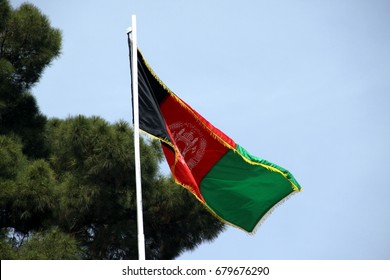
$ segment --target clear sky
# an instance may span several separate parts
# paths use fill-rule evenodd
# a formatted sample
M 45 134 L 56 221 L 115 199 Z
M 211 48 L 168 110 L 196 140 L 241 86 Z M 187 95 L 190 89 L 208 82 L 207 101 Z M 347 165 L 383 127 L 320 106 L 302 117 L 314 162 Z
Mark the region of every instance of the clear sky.
M 390 259 L 390 1 L 386 0 L 247 0 L 201 0 L 191 1 L 169 0 L 117 0 L 113 1 L 87 0 L 31 0 L 51 21 L 52 25 L 63 30 L 63 45 L 62 54 L 45 73 L 33 92 L 37 98 L 42 112 L 50 117 L 66 117 L 79 114 L 100 116 L 111 122 L 123 119 L 131 122 L 130 82 L 126 30 L 131 24 L 131 14 L 137 14 L 138 44 L 149 63 L 162 80 L 178 95 L 212 123 L 253 154 L 275 163 L 291 171 L 304 189 L 274 211 L 253 236 L 229 226 L 213 243 L 204 243 L 193 251 L 184 253 L 179 259 Z M 15 8 L 25 1 L 11 0 Z

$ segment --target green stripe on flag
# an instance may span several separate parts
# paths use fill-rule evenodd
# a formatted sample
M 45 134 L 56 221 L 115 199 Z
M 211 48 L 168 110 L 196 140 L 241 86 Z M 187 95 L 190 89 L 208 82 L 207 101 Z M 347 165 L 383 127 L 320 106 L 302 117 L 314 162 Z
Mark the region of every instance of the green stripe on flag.
M 248 163 L 242 156 L 250 160 L 262 160 L 252 156 L 239 146 L 234 150 L 230 150 L 217 162 L 203 179 L 200 185 L 200 189 L 208 207 L 212 209 L 216 214 L 226 221 L 251 233 L 263 216 L 274 206 L 294 191 L 291 183 L 282 172 L 275 172 L 261 165 L 253 164 Z M 240 151 L 245 154 L 240 155 Z
M 251 154 L 241 146 L 237 145 L 236 149 L 243 157 L 243 158 L 251 164 L 259 165 L 259 164 L 273 171 L 281 173 L 284 177 L 290 181 L 294 190 L 295 191 L 299 191 L 302 189 L 299 184 L 293 176 L 289 171 L 275 164 Z

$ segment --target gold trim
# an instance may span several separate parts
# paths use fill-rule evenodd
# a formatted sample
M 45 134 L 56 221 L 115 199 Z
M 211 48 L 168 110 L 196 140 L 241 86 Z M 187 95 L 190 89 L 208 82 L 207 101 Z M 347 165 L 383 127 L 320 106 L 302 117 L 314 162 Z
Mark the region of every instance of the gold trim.
M 276 207 L 284 201 L 293 194 L 302 190 L 302 188 L 298 188 L 298 186 L 289 179 L 285 173 L 278 169 L 272 166 L 267 165 L 263 163 L 253 161 L 247 158 L 239 152 L 236 148 L 232 146 L 224 140 L 217 134 L 212 131 L 195 113 L 193 109 L 168 88 L 156 74 L 147 62 L 139 49 L 138 48 L 139 56 L 143 61 L 145 65 L 149 71 L 152 75 L 169 95 L 173 97 L 182 107 L 191 113 L 197 122 L 201 125 L 209 132 L 210 136 L 217 140 L 221 144 L 237 153 L 248 163 L 252 165 L 258 165 L 271 171 L 279 173 L 284 177 L 291 183 L 292 187 L 292 192 L 286 197 L 282 199 L 276 204 L 264 215 L 260 218 L 257 226 L 250 232 L 239 226 L 231 223 L 227 221 L 214 212 L 207 204 L 203 197 L 202 198 L 198 197 L 190 187 L 180 182 L 173 176 L 175 183 L 185 188 L 193 194 L 206 208 L 211 214 L 217 218 L 222 222 L 242 230 L 251 234 L 255 232 L 256 229 L 270 213 Z M 170 146 L 174 150 L 175 156 L 175 161 L 171 171 L 173 175 L 178 161 L 180 152 L 175 145 L 166 139 L 161 138 L 153 135 L 143 130 L 140 130 L 145 133 L 151 137 L 159 140 Z M 236 144 L 235 141 L 228 136 L 225 136 L 233 141 L 232 142 Z M 200 193 L 200 189 L 198 185 L 199 191 Z

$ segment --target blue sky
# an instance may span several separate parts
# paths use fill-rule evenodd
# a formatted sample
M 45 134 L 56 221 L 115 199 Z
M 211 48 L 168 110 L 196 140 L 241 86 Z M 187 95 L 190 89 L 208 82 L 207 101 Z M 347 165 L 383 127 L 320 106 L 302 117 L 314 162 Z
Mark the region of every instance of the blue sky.
M 131 121 L 130 82 L 126 30 L 131 24 L 131 14 L 137 14 L 138 44 L 149 63 L 162 80 L 178 95 L 212 123 L 253 154 L 284 167 L 293 173 L 304 189 L 274 211 L 253 236 L 229 226 L 214 242 L 201 244 L 195 251 L 185 253 L 178 259 L 390 259 L 390 183 L 388 177 L 390 166 L 390 3 L 386 0 L 309 0 L 190 1 L 168 0 L 64 1 L 31 0 L 51 21 L 52 25 L 63 30 L 63 53 L 45 72 L 40 82 L 33 90 L 43 113 L 51 117 L 63 118 L 77 114 L 101 116 L 112 123 L 121 119 Z M 25 1 L 11 0 L 15 8 Z M 166 173 L 167 167 L 162 165 L 162 171 Z

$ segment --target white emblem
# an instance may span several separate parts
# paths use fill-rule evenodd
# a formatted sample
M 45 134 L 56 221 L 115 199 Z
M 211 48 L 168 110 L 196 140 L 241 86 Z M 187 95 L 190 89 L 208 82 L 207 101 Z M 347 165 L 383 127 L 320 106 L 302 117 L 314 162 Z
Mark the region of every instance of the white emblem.
M 177 122 L 170 125 L 169 126 L 173 137 L 180 152 L 188 166 L 191 171 L 200 161 L 203 158 L 207 144 L 207 142 L 202 132 L 194 125 L 190 123 Z

